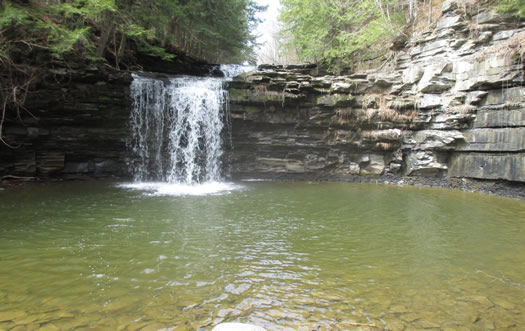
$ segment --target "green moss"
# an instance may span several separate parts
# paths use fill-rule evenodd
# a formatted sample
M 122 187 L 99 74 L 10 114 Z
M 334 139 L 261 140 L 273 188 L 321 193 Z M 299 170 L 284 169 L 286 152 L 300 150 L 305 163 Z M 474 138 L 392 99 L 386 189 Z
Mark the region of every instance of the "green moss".
M 254 113 L 261 112 L 264 110 L 262 108 L 253 106 L 247 106 L 244 108 L 246 113 L 250 114 Z
M 256 98 L 258 101 L 267 102 L 282 102 L 285 97 L 285 95 L 284 94 L 272 93 L 263 93 L 265 94 L 260 94 L 256 96 Z
M 248 90 L 244 89 L 240 89 L 233 88 L 229 89 L 229 94 L 230 100 L 237 101 L 247 99 L 248 95 Z
M 513 16 L 520 18 L 525 18 L 525 0 L 500 0 L 497 5 L 496 8 L 498 11 L 508 13 L 512 13 Z

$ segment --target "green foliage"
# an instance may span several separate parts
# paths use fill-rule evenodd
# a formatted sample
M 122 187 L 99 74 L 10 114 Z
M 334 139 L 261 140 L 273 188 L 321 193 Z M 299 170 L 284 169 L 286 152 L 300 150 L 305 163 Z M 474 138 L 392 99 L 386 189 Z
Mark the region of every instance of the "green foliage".
M 153 38 L 153 32 L 152 30 L 148 30 L 141 26 L 134 23 L 130 23 L 132 24 L 127 25 L 127 27 L 125 31 L 124 30 L 125 35 L 134 38 Z
M 0 61 L 3 63 L 10 60 L 10 53 L 14 50 L 14 45 L 6 39 L 6 35 L 10 30 L 18 27 L 26 25 L 28 22 L 28 15 L 23 11 L 16 8 L 12 6 L 7 2 L 3 7 L 0 7 Z
M 67 18 L 79 17 L 94 18 L 103 13 L 107 11 L 111 11 L 113 12 L 117 10 L 114 0 L 89 0 L 85 1 L 81 0 L 77 0 L 70 3 L 64 3 L 60 4 L 55 7 L 58 13 L 60 13 Z
M 257 21 L 254 14 L 264 9 L 252 0 L 49 0 L 14 1 L 0 0 L 0 95 L 0 143 L 10 146 L 2 137 L 2 125 L 10 113 L 7 109 L 16 110 L 11 117 L 19 119 L 26 95 L 37 76 L 38 66 L 43 67 L 53 62 L 84 61 L 107 61 L 118 67 L 123 63 L 133 66 L 137 50 L 170 61 L 176 56 L 169 51 L 183 51 L 189 54 L 215 63 L 253 61 L 254 55 L 255 38 L 252 32 Z
M 22 25 L 27 24 L 28 20 L 28 15 L 24 11 L 14 7 L 7 2 L 0 10 L 0 29 L 3 29 L 12 25 L 16 26 L 17 25 Z
M 329 63 L 349 61 L 359 53 L 360 58 L 372 57 L 385 52 L 390 38 L 399 32 L 404 23 L 404 16 L 401 11 L 395 12 L 396 5 L 398 1 L 394 0 L 281 0 L 283 7 L 280 18 L 287 28 L 286 33 L 290 33 L 293 37 L 286 45 L 289 51 L 293 50 L 297 52 L 302 61 L 311 62 L 325 61 Z
M 85 7 L 78 6 L 79 1 L 74 2 L 77 6 L 67 3 L 56 6 L 43 7 L 35 6 L 16 6 L 7 2 L 0 8 L 0 25 L 3 29 L 0 33 L 0 43 L 5 46 L 2 50 L 8 61 L 14 61 L 16 53 L 24 49 L 29 52 L 34 48 L 47 50 L 52 57 L 61 58 L 65 55 L 77 51 L 81 51 L 81 55 L 91 56 L 94 49 L 91 32 L 91 26 L 84 23 L 88 18 L 99 13 L 102 9 L 100 0 L 88 0 Z
M 525 0 L 500 0 L 498 5 L 496 7 L 499 11 L 504 12 L 509 12 L 514 14 L 512 15 L 521 18 L 525 18 Z
M 149 2 L 134 1 L 132 6 L 126 7 L 139 25 L 152 32 L 157 39 L 161 40 L 164 45 L 173 45 L 194 56 L 206 59 L 212 62 L 241 62 L 245 60 L 249 60 L 252 55 L 255 44 L 255 38 L 252 33 L 256 22 L 255 14 L 264 8 L 258 5 L 252 0 L 195 0 L 191 1 L 175 0 L 158 0 Z
M 264 8 L 258 5 L 252 0 L 128 0 L 34 0 L 25 4 L 7 0 L 0 3 L 0 42 L 10 39 L 9 45 L 24 43 L 48 50 L 53 57 L 60 58 L 73 53 L 82 58 L 113 59 L 117 67 L 121 57 L 131 52 L 125 48 L 131 39 L 141 52 L 161 57 L 168 60 L 175 57 L 169 53 L 169 49 L 177 49 L 212 62 L 242 62 L 253 58 L 255 39 L 253 32 L 256 22 L 255 14 Z M 0 51 L 3 56 L 9 57 L 9 52 L 3 44 Z M 16 30 L 17 25 L 25 31 L 23 35 Z
M 75 46 L 81 44 L 85 46 L 89 49 L 94 48 L 88 39 L 88 36 L 90 29 L 89 27 L 85 27 L 72 30 L 65 29 L 59 26 L 49 26 L 47 30 L 48 34 L 48 41 L 50 42 L 49 49 L 54 57 L 59 58 L 64 54 L 71 53 L 74 49 Z

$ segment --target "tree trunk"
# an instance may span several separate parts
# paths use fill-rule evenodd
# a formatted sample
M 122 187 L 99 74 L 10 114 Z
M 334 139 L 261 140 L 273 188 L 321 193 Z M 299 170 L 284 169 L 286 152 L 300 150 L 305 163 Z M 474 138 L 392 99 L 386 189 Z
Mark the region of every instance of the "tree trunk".
M 432 22 L 432 0 L 429 0 L 429 19 L 428 24 L 430 25 Z
M 101 27 L 101 35 L 99 40 L 97 44 L 96 55 L 98 57 L 103 57 L 104 52 L 112 32 L 113 28 L 113 24 L 111 22 L 111 12 L 107 11 L 104 16 L 104 20 Z

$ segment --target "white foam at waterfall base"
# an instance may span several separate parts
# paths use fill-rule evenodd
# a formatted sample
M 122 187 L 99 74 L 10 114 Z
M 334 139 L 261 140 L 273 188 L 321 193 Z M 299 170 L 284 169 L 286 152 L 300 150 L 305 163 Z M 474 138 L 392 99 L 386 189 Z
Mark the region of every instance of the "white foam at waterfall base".
M 229 116 L 227 94 L 222 85 L 223 80 L 215 78 L 179 77 L 170 79 L 166 82 L 134 75 L 131 92 L 134 101 L 130 119 L 131 136 L 128 141 L 132 156 L 131 169 L 136 181 L 159 181 L 191 184 L 210 181 L 217 181 L 221 179 L 223 148 L 224 142 L 222 136 L 227 127 L 224 122 Z
M 130 183 L 120 184 L 119 187 L 142 191 L 147 195 L 154 196 L 196 196 L 229 194 L 233 191 L 242 189 L 243 187 L 234 183 L 222 182 L 209 182 L 198 184 L 167 183 L 164 182 L 139 182 L 135 183 Z
M 226 146 L 231 146 L 231 126 L 229 110 L 228 93 L 223 87 L 224 82 L 243 72 L 256 69 L 256 67 L 232 65 L 221 65 L 225 78 L 183 76 L 167 78 L 163 80 L 135 74 L 130 88 L 133 104 L 130 119 L 131 134 L 127 142 L 130 153 L 129 166 L 136 182 L 120 185 L 125 188 L 141 190 L 150 195 L 195 195 L 224 194 L 241 187 L 221 181 L 224 176 L 223 157 Z

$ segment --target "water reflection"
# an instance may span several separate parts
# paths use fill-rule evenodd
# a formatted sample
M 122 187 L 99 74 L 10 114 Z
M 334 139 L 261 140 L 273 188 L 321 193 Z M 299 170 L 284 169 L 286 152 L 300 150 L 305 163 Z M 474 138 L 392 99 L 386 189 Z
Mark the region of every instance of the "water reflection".
M 81 327 L 117 329 L 170 328 L 185 330 L 207 328 L 222 321 L 250 322 L 272 329 L 349 329 L 356 323 L 368 323 L 391 329 L 451 328 L 472 327 L 483 329 L 522 328 L 525 324 L 522 312 L 525 280 L 525 244 L 523 240 L 525 210 L 523 202 L 463 193 L 413 188 L 328 183 L 322 184 L 252 182 L 228 193 L 199 196 L 145 195 L 143 191 L 94 183 L 73 183 L 21 188 L 0 193 L 0 255 L 0 300 L 5 303 L 0 310 L 0 328 L 53 326 L 62 329 Z

